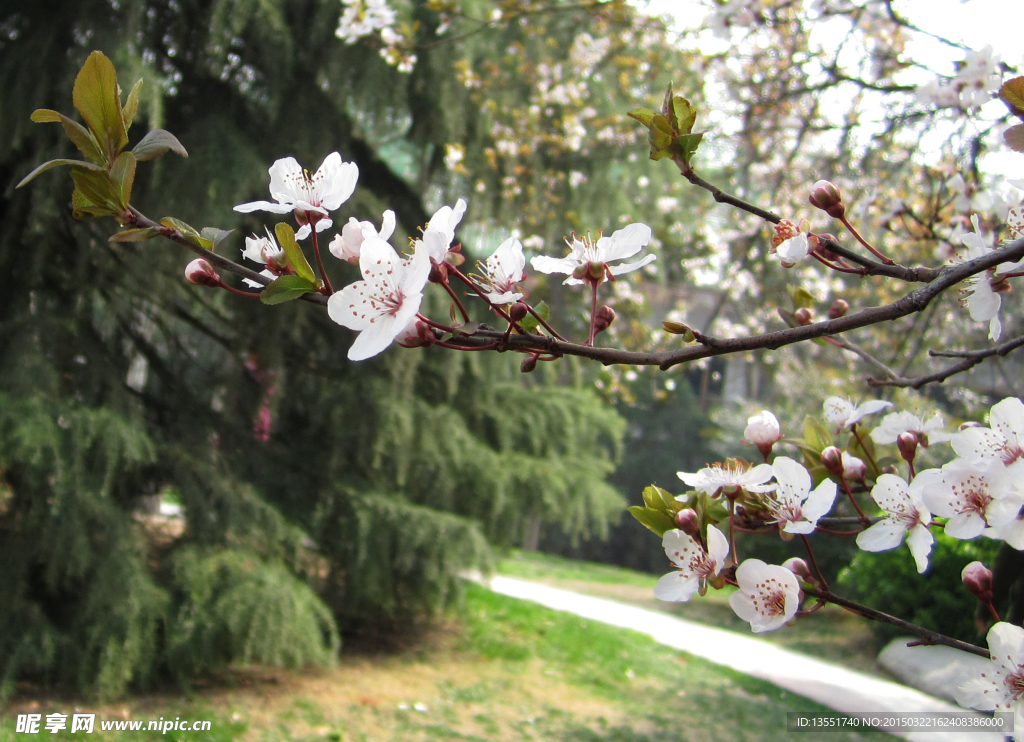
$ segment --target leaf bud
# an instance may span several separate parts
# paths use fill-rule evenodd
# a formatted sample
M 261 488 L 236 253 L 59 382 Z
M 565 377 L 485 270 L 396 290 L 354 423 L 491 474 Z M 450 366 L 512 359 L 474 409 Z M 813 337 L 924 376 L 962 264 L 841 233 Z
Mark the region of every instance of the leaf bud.
M 794 557 L 785 561 L 781 566 L 790 571 L 804 582 L 813 583 L 815 581 L 806 562 L 802 558 Z
M 682 335 L 691 331 L 685 324 L 673 321 L 663 320 L 662 325 L 664 330 L 669 333 L 678 335 Z
M 829 446 L 822 451 L 821 456 L 821 460 L 823 465 L 829 473 L 840 478 L 844 475 L 845 469 L 841 450 L 834 446 Z
M 809 199 L 810 203 L 817 208 L 821 209 L 834 218 L 841 219 L 845 214 L 845 208 L 839 188 L 829 181 L 819 180 L 813 185 Z
M 187 281 L 195 285 L 200 285 L 216 287 L 221 285 L 221 279 L 210 263 L 204 259 L 199 258 L 190 262 L 185 269 L 185 276 Z
M 509 309 L 509 316 L 513 322 L 520 322 L 528 315 L 528 309 L 525 303 L 521 301 L 516 301 Z
M 908 431 L 899 434 L 897 437 L 897 447 L 902 458 L 909 463 L 912 463 L 916 455 L 916 451 L 919 443 L 918 436 L 915 432 Z
M 983 603 L 988 604 L 993 601 L 993 573 L 981 561 L 974 561 L 966 566 L 962 572 L 962 580 L 966 588 Z
M 846 315 L 849 310 L 849 303 L 842 299 L 836 299 L 830 307 L 828 314 L 829 319 L 837 319 Z
M 603 305 L 597 309 L 595 316 L 595 334 L 607 330 L 615 319 L 616 315 L 614 309 L 607 305 Z
M 805 307 L 801 307 L 794 312 L 793 316 L 798 325 L 803 326 L 811 324 L 813 320 L 813 316 L 810 310 Z
M 538 359 L 536 355 L 531 355 L 522 361 L 520 369 L 522 373 L 529 373 L 534 371 L 537 367 Z
M 697 538 L 699 531 L 699 518 L 697 514 L 693 509 L 686 508 L 676 513 L 675 520 L 678 528 L 692 538 Z

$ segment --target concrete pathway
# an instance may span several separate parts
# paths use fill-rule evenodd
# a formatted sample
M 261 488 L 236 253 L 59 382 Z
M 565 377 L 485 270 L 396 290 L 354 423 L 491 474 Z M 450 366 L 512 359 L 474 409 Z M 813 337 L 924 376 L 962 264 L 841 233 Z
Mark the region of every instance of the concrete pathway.
M 962 708 L 896 683 L 870 676 L 784 649 L 754 637 L 716 628 L 633 606 L 507 577 L 494 576 L 489 587 L 497 593 L 538 603 L 553 609 L 572 613 L 591 620 L 647 634 L 660 643 L 764 680 L 835 710 L 852 715 L 894 712 L 965 712 Z M 999 733 L 969 732 L 912 732 L 894 733 L 910 742 L 993 742 L 1004 739 Z M 829 735 L 808 733 L 803 740 L 828 739 Z

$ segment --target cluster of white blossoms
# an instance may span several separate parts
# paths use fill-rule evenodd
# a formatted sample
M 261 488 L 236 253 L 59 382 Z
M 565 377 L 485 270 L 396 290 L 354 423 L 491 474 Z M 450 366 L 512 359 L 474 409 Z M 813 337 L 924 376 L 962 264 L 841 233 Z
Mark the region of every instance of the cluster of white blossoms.
M 417 60 L 416 56 L 404 50 L 408 45 L 406 38 L 395 28 L 396 11 L 388 5 L 387 0 L 341 0 L 344 10 L 335 33 L 337 37 L 349 44 L 353 44 L 363 38 L 377 34 L 383 44 L 380 54 L 387 62 L 402 72 L 411 72 Z
M 439 207 L 411 245 L 411 255 L 402 256 L 389 242 L 397 227 L 394 211 L 384 211 L 379 231 L 373 222 L 351 218 L 327 246 L 334 257 L 358 265 L 363 279 L 329 295 L 328 314 L 334 322 L 360 333 L 347 354 L 350 360 L 363 360 L 379 354 L 395 342 L 408 347 L 422 346 L 425 333 L 432 333 L 420 310 L 427 281 L 446 283 L 448 271 L 456 269 L 464 260 L 454 235 L 469 205 L 460 197 L 454 206 Z M 294 235 L 298 240 L 317 235 L 334 225 L 329 213 L 339 208 L 353 193 L 358 179 L 358 167 L 331 153 L 312 176 L 291 156 L 277 161 L 269 168 L 272 201 L 257 201 L 236 206 L 234 210 L 245 213 L 257 211 L 293 215 L 300 228 Z M 607 237 L 566 240 L 572 250 L 567 258 L 535 257 L 532 266 L 544 273 L 571 273 L 565 284 L 598 283 L 649 264 L 656 257 L 652 254 L 632 263 L 612 265 L 607 264 L 636 254 L 651 240 L 651 229 L 645 224 L 631 224 Z M 502 242 L 488 259 L 479 263 L 479 272 L 468 277 L 489 306 L 500 314 L 502 306 L 519 302 L 526 295 L 519 284 L 524 281 L 526 261 L 522 243 L 514 237 Z M 296 268 L 268 228 L 265 237 L 247 237 L 243 257 L 265 266 L 262 275 L 273 280 L 296 273 Z M 248 286 L 263 289 L 263 284 L 246 278 Z
M 968 51 L 965 59 L 958 64 L 955 75 L 951 78 L 937 79 L 917 88 L 918 99 L 923 103 L 941 108 L 959 108 L 964 110 L 982 105 L 990 100 L 999 89 L 1001 81 L 999 71 L 1000 59 L 991 46 L 987 45 L 979 51 Z
M 676 571 L 661 578 L 655 591 L 657 598 L 684 602 L 710 584 L 720 589 L 729 583 L 738 589 L 729 599 L 733 609 L 757 632 L 778 628 L 795 616 L 807 589 L 822 587 L 801 559 L 773 566 L 752 558 L 740 562 L 735 554 L 734 530 L 740 523 L 774 525 L 784 540 L 811 535 L 835 506 L 840 484 L 861 516 L 855 543 L 868 553 L 889 550 L 906 543 L 920 573 L 926 572 L 934 538 L 930 529 L 938 526 L 955 539 L 985 537 L 1002 540 L 1017 549 L 1024 549 L 1024 406 L 1018 398 L 1006 398 L 991 407 L 988 426 L 968 422 L 953 434 L 943 430 L 943 419 L 937 414 L 924 419 L 908 411 L 890 411 L 869 432 L 858 430 L 868 417 L 892 407 L 890 402 L 874 400 L 857 405 L 838 397 L 830 397 L 823 405 L 824 428 L 830 435 L 851 434 L 847 451 L 831 445 L 810 454 L 806 442 L 801 443 L 807 466 L 784 455 L 767 464 L 772 447 L 784 439 L 777 418 L 767 410 L 750 418 L 744 434 L 745 442 L 758 446 L 767 463 L 752 466 L 739 461 L 711 465 L 697 472 L 678 472 L 679 478 L 696 491 L 675 497 L 685 507 L 674 516 L 679 527 L 663 533 L 663 546 Z M 850 451 L 864 455 L 867 435 L 876 446 L 895 445 L 910 471 L 906 479 L 891 466 L 881 471 L 870 455 L 870 467 Z M 948 442 L 958 457 L 942 467 L 913 472 L 917 449 Z M 851 483 L 870 496 L 881 513 L 870 517 L 859 510 Z M 698 507 L 705 496 L 721 504 L 714 518 L 706 505 Z M 816 486 L 809 465 L 817 472 L 823 467 L 830 476 L 820 477 Z M 1013 661 L 1024 663 L 1024 655 Z

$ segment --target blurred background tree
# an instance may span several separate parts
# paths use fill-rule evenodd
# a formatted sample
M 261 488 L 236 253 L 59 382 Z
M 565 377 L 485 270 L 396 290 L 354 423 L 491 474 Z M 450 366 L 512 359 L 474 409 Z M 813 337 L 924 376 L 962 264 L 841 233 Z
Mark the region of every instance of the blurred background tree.
M 551 522 L 570 539 L 605 535 L 625 503 L 607 477 L 616 469 L 625 423 L 574 364 L 521 377 L 516 357 L 395 350 L 367 364 L 346 361 L 347 334 L 309 306 L 268 307 L 193 290 L 181 278 L 186 257 L 170 244 L 108 244 L 110 225 L 71 219 L 68 182 L 55 176 L 16 192 L 13 187 L 38 161 L 71 154 L 59 128 L 29 122 L 34 108 L 68 110 L 74 76 L 91 49 L 113 58 L 124 86 L 145 79 L 139 129 L 162 127 L 174 132 L 189 151 L 189 160 L 166 158 L 139 170 L 133 200 L 144 213 L 236 230 L 221 247 L 237 258 L 245 233 L 262 233 L 260 221 L 231 212 L 231 205 L 266 197 L 268 164 L 291 154 L 312 170 L 334 149 L 360 166 L 360 188 L 335 221 L 395 209 L 404 235 L 415 235 L 435 208 L 468 194 L 472 208 L 461 232 L 470 257 L 482 257 L 514 230 L 555 246 L 568 229 L 609 227 L 608 214 L 639 220 L 636 185 L 623 162 L 636 158 L 635 135 L 620 113 L 685 61 L 667 45 L 663 26 L 621 3 L 551 4 L 452 41 L 424 46 L 410 75 L 390 67 L 370 44 L 347 45 L 334 36 L 343 6 L 332 0 L 280 0 L 268 3 L 128 0 L 28 4 L 0 15 L 0 175 L 4 190 L 0 246 L 0 566 L 0 676 L 6 694 L 19 678 L 79 688 L 108 698 L 168 675 L 184 679 L 230 662 L 331 663 L 344 636 L 384 642 L 457 600 L 461 572 L 489 566 L 490 546 L 535 542 L 541 526 Z M 356 268 L 333 260 L 334 283 L 351 281 Z M 573 116 L 604 127 L 597 137 L 581 136 Z M 439 16 L 417 4 L 415 14 L 428 32 Z M 470 9 L 490 18 L 491 2 Z

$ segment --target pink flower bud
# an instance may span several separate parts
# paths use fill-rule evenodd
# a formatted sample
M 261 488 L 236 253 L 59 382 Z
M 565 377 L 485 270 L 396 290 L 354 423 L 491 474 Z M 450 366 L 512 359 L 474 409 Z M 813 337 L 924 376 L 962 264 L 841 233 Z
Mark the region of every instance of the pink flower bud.
M 509 309 L 509 315 L 513 322 L 520 322 L 525 318 L 528 313 L 528 309 L 525 303 L 518 301 L 513 304 Z
M 896 441 L 899 452 L 902 458 L 909 463 L 913 462 L 919 442 L 917 433 L 912 431 L 908 431 L 899 434 Z
M 835 476 L 842 477 L 845 473 L 845 469 L 841 450 L 834 446 L 829 446 L 822 451 L 821 456 L 821 460 L 823 465 L 829 473 Z
M 744 431 L 744 440 L 756 446 L 763 457 L 766 463 L 775 443 L 783 438 L 779 421 L 770 411 L 764 410 L 759 414 L 748 418 L 747 425 Z
M 536 356 L 531 355 L 522 361 L 521 366 L 521 373 L 529 373 L 535 370 L 537 365 L 538 361 Z
M 842 452 L 842 463 L 845 477 L 849 480 L 858 481 L 862 481 L 866 478 L 867 472 L 867 468 L 864 461 L 850 454 L 846 451 Z
M 675 517 L 678 528 L 692 538 L 697 538 L 699 531 L 699 518 L 694 510 L 687 508 L 678 512 Z
M 221 284 L 221 279 L 210 263 L 204 259 L 199 258 L 190 262 L 185 269 L 185 276 L 187 281 L 195 285 L 200 285 L 216 287 Z
M 993 573 L 978 560 L 967 565 L 962 572 L 962 579 L 965 587 L 983 603 L 991 603 L 993 599 Z
M 828 313 L 829 319 L 837 319 L 847 314 L 849 310 L 849 303 L 841 299 L 836 299 L 831 306 Z
M 607 330 L 614 320 L 616 316 L 614 309 L 607 305 L 603 305 L 597 309 L 595 316 L 595 333 L 599 333 Z
M 805 307 L 801 307 L 794 312 L 794 318 L 798 325 L 803 326 L 811 324 L 813 320 L 813 316 L 810 310 Z
M 839 188 L 829 181 L 819 180 L 813 185 L 809 200 L 811 204 L 827 213 L 834 218 L 842 218 L 845 214 L 845 208 Z
M 791 571 L 792 573 L 805 582 L 813 582 L 815 581 L 806 562 L 802 558 L 794 557 L 785 561 L 781 566 Z

